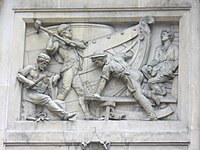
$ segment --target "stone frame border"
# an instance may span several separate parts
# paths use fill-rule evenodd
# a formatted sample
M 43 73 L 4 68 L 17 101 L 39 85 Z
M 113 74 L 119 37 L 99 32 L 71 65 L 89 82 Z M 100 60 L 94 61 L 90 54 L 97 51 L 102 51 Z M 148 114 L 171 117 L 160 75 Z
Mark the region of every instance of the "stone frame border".
M 114 144 L 125 145 L 128 143 L 135 145 L 159 145 L 167 145 L 170 143 L 174 143 L 174 145 L 178 145 L 189 146 L 189 107 L 188 103 L 190 94 L 188 89 L 189 87 L 189 52 L 191 51 L 190 40 L 191 37 L 189 25 L 190 20 L 189 9 L 188 7 L 180 10 L 173 10 L 167 9 L 163 11 L 161 10 L 155 10 L 157 11 L 143 9 L 139 10 L 129 9 L 119 10 L 121 9 L 100 9 L 95 11 L 79 10 L 61 11 L 57 12 L 56 10 L 51 11 L 47 10 L 44 11 L 27 9 L 25 10 L 15 10 L 13 37 L 11 56 L 11 68 L 9 100 L 7 116 L 7 130 L 5 134 L 6 139 L 4 143 L 6 145 L 27 145 L 26 139 L 24 133 L 29 139 L 29 145 L 40 145 L 53 144 L 63 145 L 65 142 L 73 145 L 76 143 L 83 142 L 87 134 L 87 140 L 99 140 L 97 136 L 93 137 L 93 133 L 101 136 L 101 140 L 106 140 L 111 142 L 111 146 Z M 25 35 L 26 23 L 32 23 L 34 18 L 37 18 L 49 23 L 54 22 L 58 23 L 63 22 L 101 22 L 112 22 L 116 20 L 125 21 L 137 20 L 146 15 L 151 15 L 155 17 L 157 21 L 163 22 L 164 21 L 172 21 L 179 22 L 179 65 L 178 94 L 178 112 L 180 120 L 174 121 L 156 121 L 152 122 L 144 121 L 122 121 L 118 122 L 114 121 L 91 121 L 88 125 L 88 121 L 78 120 L 75 122 L 67 122 L 57 121 L 42 123 L 20 121 L 21 93 L 21 87 L 16 79 L 16 75 L 19 69 L 23 67 L 25 40 Z M 61 138 L 55 139 L 52 135 L 56 133 Z M 52 137 L 47 143 L 45 140 L 47 136 Z M 120 134 L 123 134 L 126 140 L 120 137 Z M 69 136 L 70 132 L 74 136 Z M 85 130 L 84 125 L 88 127 Z M 19 134 L 18 137 L 13 135 Z M 37 134 L 41 136 L 38 138 Z M 146 142 L 143 141 L 144 138 Z

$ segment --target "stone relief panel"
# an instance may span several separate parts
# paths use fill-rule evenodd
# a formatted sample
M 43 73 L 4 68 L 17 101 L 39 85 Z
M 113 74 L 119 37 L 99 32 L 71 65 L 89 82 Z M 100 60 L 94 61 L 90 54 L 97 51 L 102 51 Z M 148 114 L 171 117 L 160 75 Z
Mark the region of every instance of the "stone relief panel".
M 159 23 L 155 22 L 154 17 L 142 17 L 139 22 L 130 22 L 130 24 L 120 24 L 110 23 L 106 24 L 82 23 L 70 23 L 48 24 L 39 20 L 35 20 L 33 24 L 27 24 L 26 37 L 26 42 L 24 56 L 24 68 L 20 69 L 17 75 L 17 79 L 23 84 L 21 116 L 22 120 L 29 120 L 38 121 L 79 119 L 92 120 L 148 120 L 152 121 L 161 120 L 174 120 L 178 119 L 177 109 L 178 97 L 178 42 L 178 23 L 174 22 Z

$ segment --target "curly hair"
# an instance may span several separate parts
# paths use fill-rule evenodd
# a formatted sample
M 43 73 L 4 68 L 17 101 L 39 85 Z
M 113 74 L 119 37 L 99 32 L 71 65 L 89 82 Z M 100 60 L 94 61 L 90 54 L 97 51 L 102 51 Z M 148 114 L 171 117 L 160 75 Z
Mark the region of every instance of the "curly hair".
M 49 63 L 51 59 L 50 56 L 45 53 L 41 52 L 42 53 L 39 53 L 37 58 L 37 62 L 41 62 L 44 61 L 48 63 Z

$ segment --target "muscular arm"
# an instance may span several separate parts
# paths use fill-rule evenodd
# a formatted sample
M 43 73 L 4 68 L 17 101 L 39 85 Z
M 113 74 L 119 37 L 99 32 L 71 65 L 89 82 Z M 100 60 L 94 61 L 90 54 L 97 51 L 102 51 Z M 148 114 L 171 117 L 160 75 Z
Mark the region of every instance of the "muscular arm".
M 17 79 L 22 83 L 24 83 L 30 85 L 30 86 L 34 84 L 34 81 L 31 80 L 25 77 L 30 73 L 30 71 L 32 67 L 33 66 L 28 66 L 26 67 L 25 68 L 20 70 L 17 75 Z
M 17 78 L 20 82 L 30 85 L 30 86 L 34 84 L 34 82 L 32 80 L 28 79 L 19 73 L 18 72 Z
M 54 55 L 57 51 L 59 47 L 59 42 L 57 41 L 53 41 L 53 36 L 51 35 L 48 40 L 46 47 L 46 50 L 49 55 Z
M 97 89 L 96 94 L 100 95 L 105 87 L 106 86 L 106 82 L 109 80 L 111 73 L 111 71 L 110 64 L 108 64 L 104 66 L 102 70 L 102 73 L 100 81 Z
M 96 94 L 100 95 L 105 87 L 106 83 L 106 79 L 105 78 L 101 78 L 100 81 L 100 82 L 97 89 Z

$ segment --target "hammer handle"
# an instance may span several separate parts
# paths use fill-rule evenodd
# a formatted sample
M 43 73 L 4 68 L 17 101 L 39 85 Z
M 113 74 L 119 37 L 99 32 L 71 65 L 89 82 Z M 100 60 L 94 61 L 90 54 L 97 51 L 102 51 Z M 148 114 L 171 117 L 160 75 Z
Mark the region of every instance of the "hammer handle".
M 64 42 L 67 44 L 72 45 L 70 46 L 76 47 L 76 46 L 82 49 L 85 49 L 86 47 L 84 44 L 78 43 L 71 40 L 65 38 L 65 39 L 58 35 L 54 33 L 52 34 L 52 32 L 51 32 L 45 28 L 41 26 L 40 27 L 39 29 L 50 34 L 51 34 L 55 37 Z

